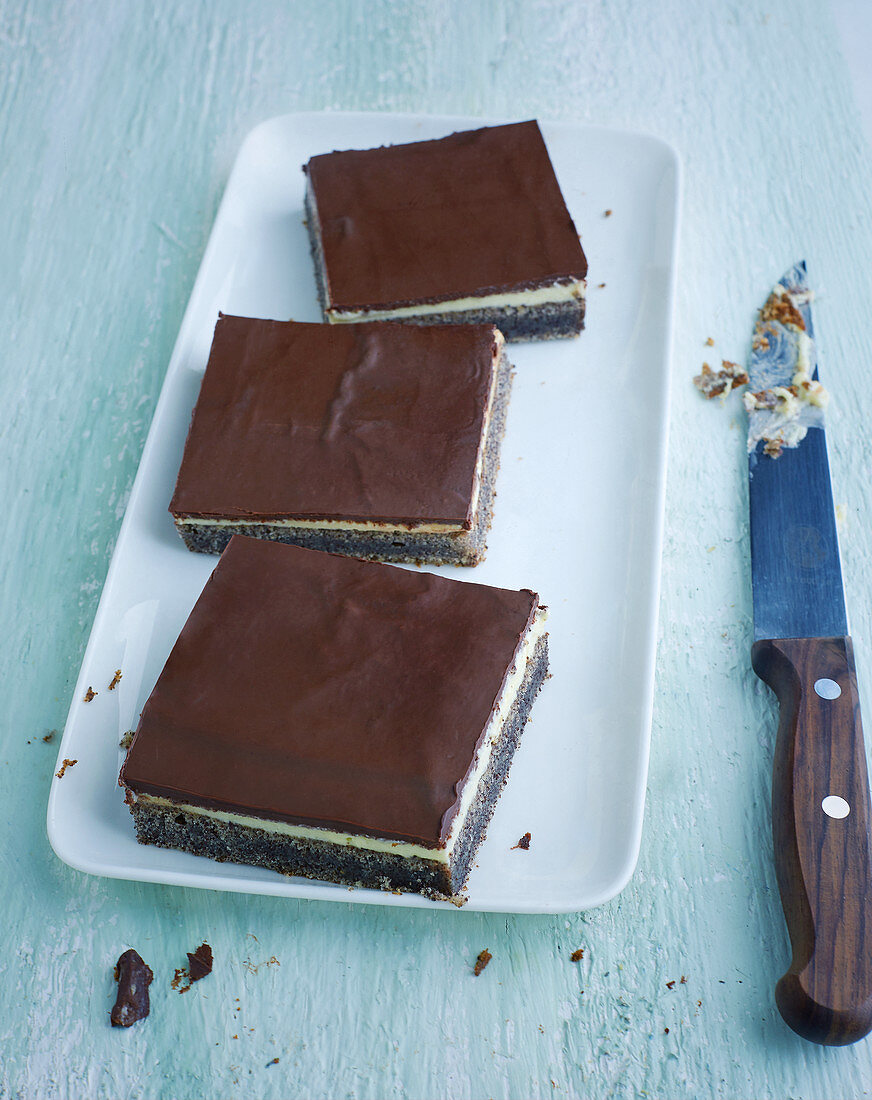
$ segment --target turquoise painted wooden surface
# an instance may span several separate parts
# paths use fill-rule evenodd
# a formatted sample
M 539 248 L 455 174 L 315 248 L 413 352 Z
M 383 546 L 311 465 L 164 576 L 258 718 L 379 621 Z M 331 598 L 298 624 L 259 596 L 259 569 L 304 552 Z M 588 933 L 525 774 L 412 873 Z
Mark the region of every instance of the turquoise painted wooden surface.
M 828 8 L 814 0 L 663 0 L 354 3 L 0 2 L 0 203 L 4 224 L 0 282 L 0 475 L 3 499 L 0 874 L 6 910 L 0 928 L 0 1097 L 705 1097 L 852 1098 L 872 1091 L 872 1039 L 841 1051 L 810 1047 L 785 1029 L 771 996 L 788 957 L 769 849 L 769 787 L 775 704 L 749 669 L 751 626 L 742 418 L 738 404 L 704 404 L 690 385 L 704 358 L 744 358 L 754 311 L 780 271 L 805 256 L 820 294 L 817 318 L 822 365 L 836 400 L 830 417 L 835 497 L 843 504 L 842 551 L 861 685 L 872 712 L 872 519 L 867 264 L 872 251 L 871 169 Z M 45 841 L 44 810 L 58 742 L 79 663 L 171 348 L 234 153 L 250 127 L 273 114 L 306 109 L 369 109 L 558 118 L 647 130 L 676 144 L 685 169 L 657 686 L 646 826 L 638 872 L 622 895 L 601 909 L 564 918 L 394 910 L 224 895 L 90 878 L 61 865 Z M 108 1028 L 115 958 L 134 945 L 155 971 L 150 1019 L 126 1032 Z M 182 996 L 169 987 L 173 971 L 204 938 L 215 949 L 216 972 Z M 494 959 L 478 979 L 470 971 L 483 947 Z

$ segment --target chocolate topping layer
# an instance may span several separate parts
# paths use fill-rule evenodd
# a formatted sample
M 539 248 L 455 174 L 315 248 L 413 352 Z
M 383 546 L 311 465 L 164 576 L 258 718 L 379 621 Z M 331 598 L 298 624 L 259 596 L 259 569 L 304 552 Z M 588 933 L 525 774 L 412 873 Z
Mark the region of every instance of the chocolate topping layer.
M 230 542 L 187 621 L 148 700 L 120 776 L 131 790 L 232 812 L 439 847 L 448 834 L 458 795 L 520 642 L 539 603 L 532 591 L 513 591 L 236 536 Z
M 416 327 L 385 323 L 335 326 L 219 316 L 205 375 L 195 409 L 170 510 L 172 514 L 243 519 L 304 518 L 405 523 L 441 522 L 470 527 L 475 472 L 495 364 L 496 339 L 493 325 Z
M 316 208 L 326 271 L 328 309 L 340 310 L 393 307 L 419 302 L 438 302 L 585 278 L 587 263 L 537 123 L 530 121 L 457 133 L 441 139 L 360 151 L 335 152 L 313 157 L 305 167 Z

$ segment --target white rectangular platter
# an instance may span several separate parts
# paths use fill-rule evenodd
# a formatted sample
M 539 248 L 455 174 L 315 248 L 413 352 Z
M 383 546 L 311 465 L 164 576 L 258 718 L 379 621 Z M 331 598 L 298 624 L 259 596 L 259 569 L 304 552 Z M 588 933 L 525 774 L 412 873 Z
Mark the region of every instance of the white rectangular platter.
M 679 166 L 674 150 L 652 137 L 607 129 L 542 123 L 543 134 L 590 264 L 586 329 L 578 339 L 509 346 L 516 371 L 487 560 L 473 571 L 443 566 L 450 575 L 505 587 L 535 589 L 549 608 L 551 675 L 539 697 L 469 882 L 468 909 L 513 912 L 566 912 L 602 904 L 625 887 L 636 865 L 642 828 L 652 711 L 668 419 L 669 361 L 679 198 Z M 218 312 L 277 319 L 320 320 L 303 214 L 303 164 L 316 153 L 421 140 L 488 123 L 473 118 L 330 113 L 288 115 L 264 122 L 248 135 L 233 167 L 172 356 L 90 636 L 58 756 L 78 763 L 52 782 L 47 819 L 49 840 L 60 858 L 79 870 L 105 876 L 233 891 L 401 906 L 440 906 L 418 896 L 340 887 L 138 844 L 117 780 L 123 734 L 133 728 L 173 643 L 217 559 L 185 550 L 167 510 Z M 512 847 L 529 831 L 530 850 Z M 107 690 L 117 668 L 123 675 L 115 690 Z

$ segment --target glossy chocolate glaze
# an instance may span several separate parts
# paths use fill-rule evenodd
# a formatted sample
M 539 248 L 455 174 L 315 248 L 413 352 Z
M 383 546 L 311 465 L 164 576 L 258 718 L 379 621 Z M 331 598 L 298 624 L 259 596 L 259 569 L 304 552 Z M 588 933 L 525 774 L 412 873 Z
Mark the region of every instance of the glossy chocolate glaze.
M 384 323 L 337 326 L 263 320 L 221 315 L 217 323 L 208 364 L 192 420 L 170 510 L 175 515 L 269 519 L 286 517 L 407 523 L 442 522 L 470 527 L 474 477 L 494 368 L 495 330 L 491 325 L 415 327 Z
M 520 641 L 539 603 L 534 592 L 508 590 L 236 536 L 225 551 L 189 618 L 144 709 L 120 778 L 131 789 L 209 807 L 438 847 L 446 838 L 459 792 Z
M 328 308 L 341 310 L 391 307 L 417 302 L 436 302 L 585 278 L 587 263 L 537 123 L 531 121 L 452 134 L 446 138 L 369 150 L 335 152 L 314 157 L 304 166 L 315 201 L 326 270 Z

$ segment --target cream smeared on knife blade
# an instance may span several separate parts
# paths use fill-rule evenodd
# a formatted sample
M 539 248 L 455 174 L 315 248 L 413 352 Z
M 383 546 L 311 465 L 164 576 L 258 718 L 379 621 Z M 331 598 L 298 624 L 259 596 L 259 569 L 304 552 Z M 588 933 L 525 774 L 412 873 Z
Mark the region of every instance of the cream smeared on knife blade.
M 742 399 L 749 415 L 748 449 L 751 453 L 760 441 L 764 442 L 764 452 L 775 459 L 784 449 L 798 446 L 810 427 L 823 427 L 823 414 L 829 398 L 828 393 L 813 376 L 816 358 L 809 306 L 813 296 L 805 281 L 805 265 L 800 263 L 773 289 L 760 313 L 754 332 L 749 367 L 749 388 Z

